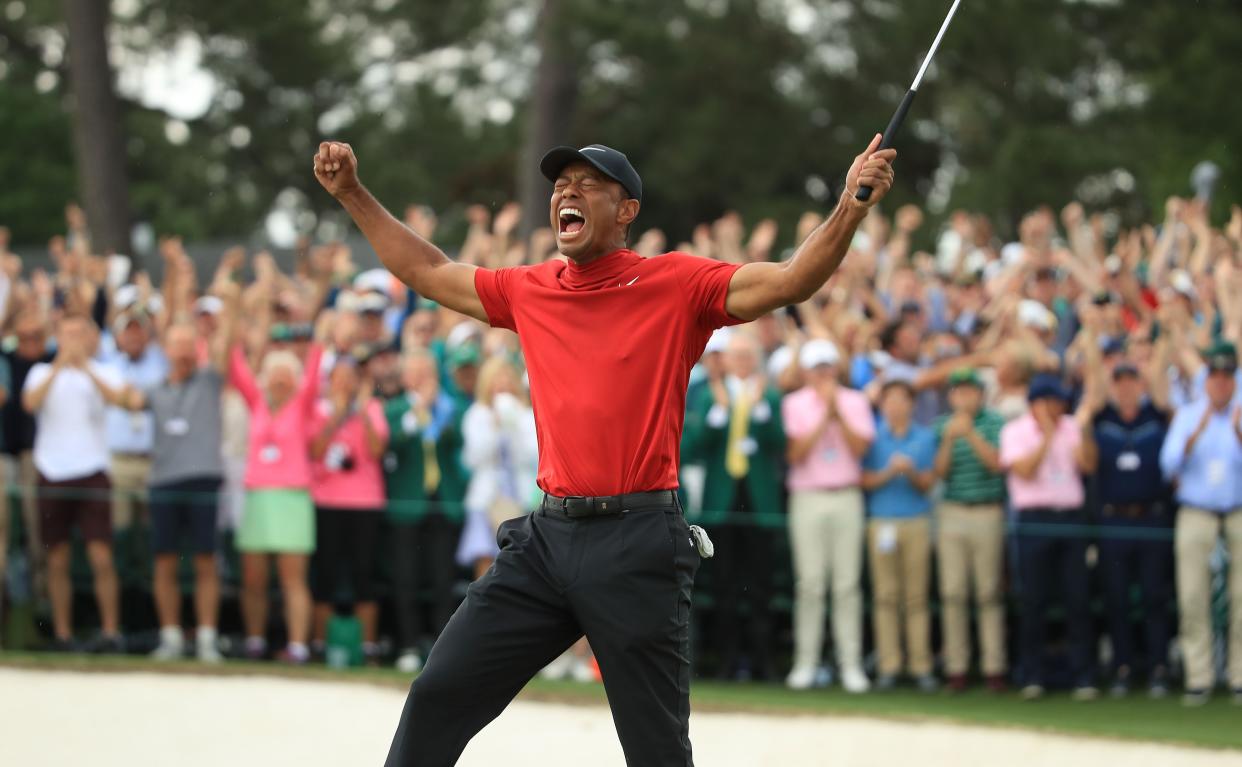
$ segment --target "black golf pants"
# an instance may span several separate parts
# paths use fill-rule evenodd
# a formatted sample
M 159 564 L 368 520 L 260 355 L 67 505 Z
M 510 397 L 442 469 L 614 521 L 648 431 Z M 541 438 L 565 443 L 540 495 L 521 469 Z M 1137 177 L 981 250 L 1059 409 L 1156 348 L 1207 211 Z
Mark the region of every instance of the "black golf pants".
M 502 524 L 497 536 L 501 551 L 490 571 L 472 585 L 430 653 L 425 668 L 412 685 L 387 758 L 386 767 L 449 767 L 455 764 L 470 739 L 500 713 L 533 676 L 585 634 L 599 664 L 618 735 L 629 767 L 692 767 L 689 733 L 689 622 L 692 582 L 700 560 L 679 507 L 638 510 L 616 515 L 572 519 L 560 512 L 542 510 Z

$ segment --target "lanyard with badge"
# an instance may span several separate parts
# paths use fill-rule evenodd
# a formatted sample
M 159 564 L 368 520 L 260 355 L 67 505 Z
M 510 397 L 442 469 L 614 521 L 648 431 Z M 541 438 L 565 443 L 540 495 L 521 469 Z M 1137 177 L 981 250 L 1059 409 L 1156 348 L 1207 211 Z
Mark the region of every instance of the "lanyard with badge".
M 186 403 L 192 379 L 187 379 L 178 385 L 170 385 L 174 393 L 172 412 L 172 416 L 163 423 L 163 430 L 168 436 L 181 438 L 188 435 L 190 431 L 189 421 L 186 415 Z
M 1125 442 L 1116 460 L 1116 467 L 1119 472 L 1126 473 L 1133 473 L 1138 471 L 1142 465 L 1142 460 L 1134 445 L 1134 439 L 1135 429 L 1125 429 Z

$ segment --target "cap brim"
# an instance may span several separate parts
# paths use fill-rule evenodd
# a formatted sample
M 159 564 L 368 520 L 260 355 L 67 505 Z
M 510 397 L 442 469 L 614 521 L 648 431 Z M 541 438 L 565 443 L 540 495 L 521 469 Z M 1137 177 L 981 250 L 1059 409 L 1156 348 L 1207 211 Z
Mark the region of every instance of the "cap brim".
M 575 148 L 567 146 L 558 146 L 548 151 L 540 161 L 540 170 L 543 176 L 554 183 L 566 166 L 574 162 L 585 162 L 598 170 L 610 179 L 621 186 L 632 199 L 636 199 L 634 191 L 626 187 L 625 183 L 605 167 L 588 155 Z

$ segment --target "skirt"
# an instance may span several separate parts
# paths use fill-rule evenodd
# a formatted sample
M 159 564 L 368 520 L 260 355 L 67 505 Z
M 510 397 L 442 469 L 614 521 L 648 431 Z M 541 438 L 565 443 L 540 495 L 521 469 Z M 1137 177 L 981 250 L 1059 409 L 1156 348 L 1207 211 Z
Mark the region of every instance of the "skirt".
M 455 557 L 458 564 L 463 567 L 472 567 L 477 560 L 487 558 L 493 559 L 500 553 L 496 540 L 497 532 L 487 511 L 468 509 L 465 515 L 464 525 Z
M 236 540 L 238 549 L 243 552 L 258 553 L 294 553 L 309 554 L 315 550 L 315 523 L 314 508 L 309 494 L 306 490 L 290 489 L 253 489 L 246 492 L 243 512 Z

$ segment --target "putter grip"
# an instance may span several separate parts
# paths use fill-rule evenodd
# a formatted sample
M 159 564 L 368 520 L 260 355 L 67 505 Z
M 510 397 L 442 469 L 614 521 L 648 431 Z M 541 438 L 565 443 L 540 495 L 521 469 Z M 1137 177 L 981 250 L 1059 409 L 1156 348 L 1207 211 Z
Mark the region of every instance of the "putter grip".
M 891 147 L 896 135 L 902 124 L 917 92 L 913 90 L 908 90 L 893 115 L 883 134 L 879 149 L 885 149 Z M 861 186 L 855 198 L 863 202 L 869 200 L 873 189 L 868 186 Z

